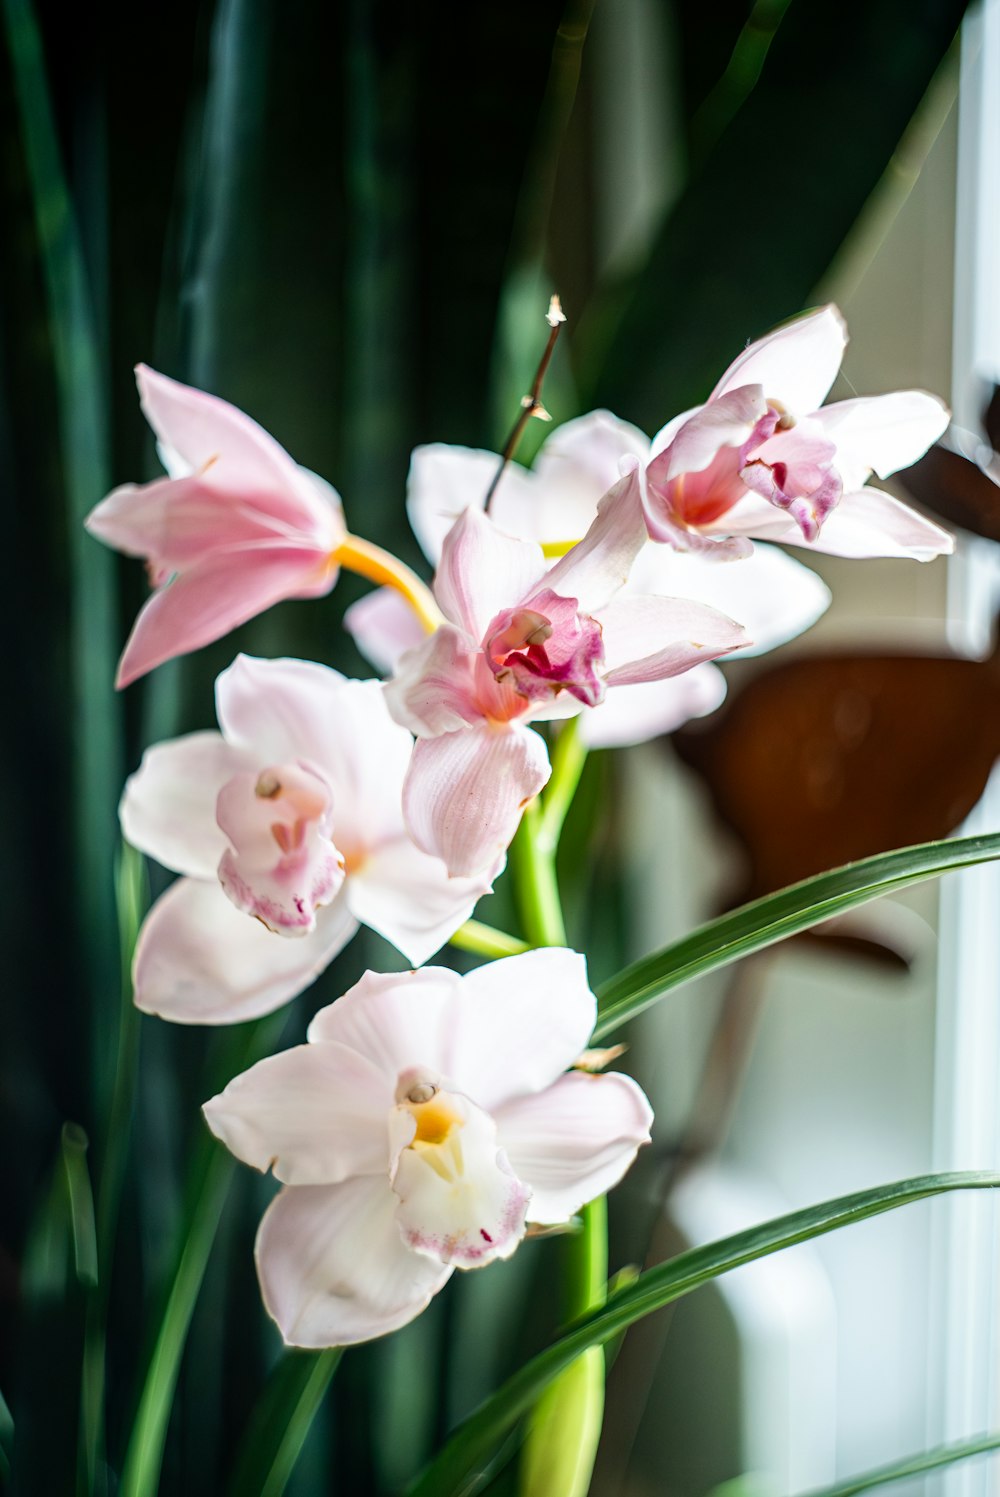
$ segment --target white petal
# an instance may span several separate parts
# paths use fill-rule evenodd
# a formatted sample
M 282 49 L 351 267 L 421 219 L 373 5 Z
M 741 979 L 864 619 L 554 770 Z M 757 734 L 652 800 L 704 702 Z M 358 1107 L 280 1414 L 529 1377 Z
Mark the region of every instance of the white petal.
M 650 466 L 662 483 L 684 474 L 701 472 L 710 467 L 723 448 L 738 448 L 748 439 L 755 425 L 767 411 L 762 387 L 758 384 L 748 384 L 719 395 L 700 408 L 678 428 L 662 461 Z
M 350 873 L 346 898 L 356 919 L 383 935 L 417 967 L 433 955 L 470 916 L 479 898 L 492 891 L 492 883 L 503 866 L 470 878 L 450 877 L 443 862 L 419 850 L 405 835 L 379 845 Z
M 440 558 L 444 538 L 460 515 L 469 507 L 484 509 L 486 497 L 500 467 L 500 455 L 486 451 L 438 443 L 416 447 L 412 453 L 407 483 L 407 511 L 411 526 L 425 555 L 435 566 Z M 495 495 L 528 496 L 534 491 L 533 479 L 517 462 L 507 465 Z M 509 530 L 508 534 L 521 535 L 521 531 Z
M 672 732 L 693 718 L 702 717 L 713 711 L 726 696 L 726 682 L 722 672 L 711 664 L 696 667 L 680 675 L 660 680 L 616 687 L 608 692 L 604 703 L 580 715 L 580 729 L 584 742 L 592 749 L 622 747 L 641 743 Z
M 481 1106 L 491 1111 L 512 1097 L 538 1092 L 552 1083 L 586 1047 L 596 1018 L 596 1000 L 588 985 L 585 957 L 565 948 L 542 948 L 485 964 L 463 977 L 460 1001 L 456 1004 L 449 1075 Z
M 644 548 L 632 570 L 629 591 L 695 599 L 741 621 L 754 641 L 753 645 L 740 651 L 740 656 L 760 654 L 802 633 L 826 611 L 832 595 L 820 577 L 776 547 L 757 545 L 750 556 L 730 562 L 720 562 L 704 556 L 673 551 L 669 546 L 650 545 Z
M 293 941 L 274 934 L 232 905 L 217 882 L 181 878 L 154 903 L 140 931 L 133 967 L 136 1007 L 181 1024 L 233 1024 L 269 1013 L 307 988 L 357 930 L 343 896 L 319 912 L 315 933 Z
M 211 1131 L 242 1161 L 291 1185 L 333 1184 L 355 1175 L 387 1173 L 390 1162 L 386 1119 L 395 1102 L 395 1077 L 388 1077 L 358 1052 L 338 1044 L 299 1045 L 258 1062 L 202 1107 Z
M 398 1109 L 407 1127 L 404 1146 L 397 1153 L 391 1185 L 399 1200 L 396 1216 L 405 1242 L 415 1251 L 439 1262 L 471 1268 L 511 1255 L 523 1237 L 530 1191 L 517 1179 L 497 1141 L 496 1121 L 467 1097 L 443 1091 L 420 1107 Z M 410 1127 L 414 1116 L 433 1109 L 434 1126 L 432 1139 L 414 1138 Z
M 198 732 L 148 748 L 138 771 L 128 778 L 119 808 L 122 834 L 129 843 L 171 870 L 201 878 L 214 878 L 219 862 L 229 843 L 215 820 L 216 799 L 222 787 L 234 775 L 250 767 L 248 757 L 215 732 Z
M 668 678 L 752 642 L 742 625 L 706 605 L 685 599 L 627 593 L 616 599 L 597 615 L 604 631 L 607 683 L 609 687 Z
M 309 1043 L 332 1041 L 349 1047 L 368 1058 L 384 1074 L 394 1078 L 418 1065 L 443 1075 L 452 1076 L 455 1019 L 462 980 L 453 970 L 437 967 L 424 967 L 417 971 L 397 973 L 366 972 L 359 982 L 340 998 L 317 1013 L 308 1028 Z
M 333 1186 L 286 1187 L 274 1200 L 262 1220 L 256 1243 L 256 1258 L 265 1306 L 289 1345 L 315 1347 L 353 1344 L 392 1331 L 414 1319 L 446 1282 L 453 1269 L 407 1249 L 395 1219 L 396 1200 L 386 1177 L 364 1176 Z
M 748 384 L 761 384 L 767 398 L 781 402 L 791 413 L 804 415 L 815 411 L 822 403 L 836 378 L 847 342 L 846 324 L 836 306 L 827 305 L 780 328 L 750 345 L 729 367 L 711 398 Z
M 399 592 L 389 586 L 374 590 L 350 606 L 344 614 L 343 623 L 359 650 L 379 672 L 387 675 L 393 672 L 402 655 L 408 650 L 422 644 L 426 633 L 412 609 Z
M 946 431 L 951 413 L 940 399 L 922 390 L 907 390 L 875 397 L 854 399 L 833 404 L 816 413 L 814 418 L 837 447 L 835 465 L 843 480 L 845 491 L 860 490 L 873 470 L 881 479 L 916 462 Z
M 451 874 L 472 876 L 494 867 L 513 839 L 525 805 L 541 790 L 551 774 L 545 742 L 530 729 L 514 724 L 503 726 L 489 724 L 416 740 L 403 793 L 404 814 L 413 841 L 426 852 L 442 859 Z
M 702 410 L 704 406 L 700 405 L 688 409 L 672 418 L 656 433 L 651 442 L 650 459 L 658 455 L 670 445 L 679 431 L 688 421 L 692 417 Z
M 226 739 L 262 764 L 304 758 L 323 768 L 323 749 L 331 724 L 335 723 L 339 688 L 346 680 L 340 673 L 316 663 L 293 659 L 263 659 L 241 654 L 216 680 L 216 704 L 218 720 Z
M 554 1085 L 536 1096 L 516 1099 L 497 1111 L 498 1135 L 517 1175 L 533 1188 L 528 1220 L 544 1224 L 565 1221 L 585 1204 L 615 1186 L 630 1166 L 640 1145 L 648 1142 L 653 1113 L 643 1092 L 630 1078 L 617 1072 L 597 1076 L 575 1071 L 560 1078 Z
M 489 624 L 500 611 L 518 604 L 545 574 L 546 564 L 540 548 L 535 543 L 515 539 L 504 534 L 479 509 L 465 510 L 446 536 L 434 583 L 435 596 L 446 617 L 460 627 L 477 643 L 481 642 Z

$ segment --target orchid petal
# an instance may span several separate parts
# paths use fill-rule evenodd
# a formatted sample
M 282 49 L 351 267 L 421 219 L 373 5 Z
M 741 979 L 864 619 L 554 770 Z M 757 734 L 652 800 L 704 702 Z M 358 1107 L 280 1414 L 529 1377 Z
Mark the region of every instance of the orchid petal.
M 343 623 L 361 654 L 380 672 L 386 675 L 392 674 L 405 651 L 420 645 L 426 637 L 424 629 L 407 601 L 392 587 L 377 588 L 353 604 L 345 611 Z
M 301 542 L 301 528 L 278 522 L 265 512 L 196 476 L 177 479 L 160 479 L 141 485 L 127 484 L 113 490 L 87 516 L 84 523 L 88 532 L 104 543 L 131 556 L 151 558 L 155 566 L 170 573 L 199 561 L 209 549 L 224 549 L 256 542 Z
M 805 414 L 815 411 L 823 402 L 837 376 L 847 341 L 846 323 L 835 305 L 827 305 L 772 332 L 750 345 L 729 367 L 710 397 L 712 401 L 736 388 L 750 384 L 761 385 L 768 400 L 777 401 L 793 414 Z
M 807 543 L 793 519 L 755 495 L 749 495 L 734 515 L 727 517 L 727 523 L 745 534 L 804 547 L 817 552 L 851 558 L 890 557 L 928 561 L 954 550 L 954 538 L 945 530 L 884 491 L 869 487 L 846 495 L 826 520 L 815 542 Z
M 264 1303 L 287 1344 L 311 1348 L 353 1344 L 395 1330 L 417 1316 L 449 1278 L 453 1268 L 411 1251 L 404 1243 L 394 1214 L 398 1203 L 386 1177 L 363 1176 L 332 1186 L 289 1186 L 282 1190 L 266 1212 L 257 1235 L 256 1256 Z
M 588 985 L 585 957 L 565 948 L 541 948 L 481 965 L 462 979 L 461 1002 L 455 1005 L 449 1072 L 479 1105 L 491 1111 L 513 1097 L 540 1092 L 566 1070 L 587 1045 L 596 1017 L 596 1000 Z
M 236 1077 L 201 1109 L 212 1131 L 236 1157 L 264 1173 L 272 1170 L 277 1179 L 292 1185 L 334 1184 L 356 1175 L 386 1174 L 390 1162 L 386 1118 L 395 1101 L 392 1081 L 359 1052 L 336 1043 L 297 1046 L 264 1059 Z
M 708 664 L 695 667 L 681 675 L 660 680 L 615 687 L 600 705 L 580 716 L 580 730 L 583 740 L 590 749 L 624 747 L 645 742 L 672 732 L 694 718 L 705 716 L 719 706 L 726 693 L 726 679 L 715 666 Z
M 471 915 L 480 897 L 492 891 L 492 882 L 503 866 L 470 878 L 449 877 L 443 861 L 419 850 L 407 837 L 402 836 L 373 848 L 357 866 L 351 868 L 345 895 L 354 918 L 383 935 L 417 967 L 435 953 Z
M 411 526 L 425 556 L 436 566 L 439 562 L 445 537 L 466 508 L 484 509 L 487 495 L 500 469 L 501 457 L 494 452 L 436 443 L 416 447 L 412 453 L 407 481 L 407 511 Z M 510 462 L 505 468 L 494 496 L 494 503 L 503 495 L 525 501 L 536 491 L 532 476 L 516 462 Z M 520 530 L 509 530 L 508 534 L 521 535 Z
M 215 803 L 222 786 L 235 774 L 250 767 L 246 756 L 215 732 L 199 732 L 147 748 L 139 768 L 127 781 L 118 812 L 124 839 L 168 869 L 195 877 L 213 878 L 228 841 L 215 820 Z
M 266 512 L 301 531 L 314 530 L 318 539 L 330 534 L 331 513 L 315 489 L 285 450 L 267 432 L 242 411 L 222 399 L 166 377 L 143 365 L 137 366 L 136 375 L 142 409 L 159 441 L 187 464 L 193 474 L 209 474 L 211 486 L 253 506 L 255 496 L 266 494 Z
M 360 856 L 364 850 L 402 831 L 401 795 L 411 747 L 411 736 L 391 719 L 380 682 L 346 679 L 339 672 L 313 662 L 288 659 L 264 660 L 242 655 L 217 679 L 216 692 L 218 718 L 228 741 L 253 753 L 260 768 L 269 763 L 303 759 L 321 771 L 333 794 L 334 840 L 347 857 Z
M 697 664 L 712 660 L 752 642 L 744 627 L 714 609 L 690 600 L 629 594 L 613 601 L 598 617 L 604 631 L 607 683 L 609 687 L 662 679 L 679 674 Z M 656 648 L 659 640 L 668 641 Z
M 168 659 L 191 652 L 219 638 L 286 597 L 316 597 L 331 590 L 337 575 L 321 553 L 309 546 L 266 542 L 233 547 L 208 556 L 152 594 L 140 611 L 119 664 L 117 683 L 122 688 Z
M 475 642 L 480 641 L 491 619 L 505 607 L 523 598 L 545 574 L 546 566 L 540 547 L 534 543 L 505 536 L 480 510 L 469 508 L 463 512 L 445 538 L 434 584 L 434 592 L 441 609 L 452 623 L 460 625 Z
M 881 479 L 916 462 L 947 428 L 951 415 L 945 403 L 923 390 L 906 390 L 874 397 L 839 402 L 816 412 L 813 418 L 837 447 L 836 466 L 844 481 L 845 489 L 860 490 L 873 470 Z
M 545 587 L 564 596 L 576 598 L 581 612 L 592 613 L 608 601 L 627 579 L 632 565 L 647 539 L 642 500 L 643 477 L 641 468 L 637 466 L 625 474 L 603 498 L 598 506 L 597 515 L 583 539 L 561 558 L 546 576 Z
M 525 1233 L 525 1215 L 531 1192 L 516 1177 L 498 1144 L 496 1121 L 469 1098 L 440 1089 L 422 1103 L 404 1102 L 397 1111 L 406 1129 L 405 1144 L 397 1151 L 391 1176 L 392 1188 L 400 1202 L 395 1216 L 405 1241 L 415 1252 L 440 1262 L 470 1268 L 511 1256 Z M 415 1136 L 409 1126 L 414 1119 L 417 1125 Z
M 678 553 L 667 547 L 648 545 L 638 557 L 630 579 L 630 590 L 693 599 L 739 618 L 753 638 L 753 644 L 740 651 L 740 655 L 758 655 L 804 632 L 824 613 L 832 597 L 827 586 L 816 574 L 776 547 L 765 545 L 755 546 L 751 555 L 731 565 L 722 565 L 701 555 Z
M 630 1078 L 619 1073 L 593 1075 L 574 1070 L 537 1095 L 517 1098 L 497 1110 L 498 1136 L 518 1177 L 533 1189 L 528 1214 L 529 1220 L 545 1225 L 565 1221 L 589 1201 L 605 1193 L 620 1180 L 634 1159 L 638 1148 L 649 1140 L 653 1114 L 642 1091 Z
M 271 1012 L 308 987 L 358 929 L 342 896 L 318 913 L 316 932 L 295 941 L 283 939 L 235 909 L 217 883 L 184 878 L 178 880 L 154 903 L 140 931 L 133 967 L 136 1007 L 175 1022 L 193 1024 L 234 1024 Z
M 476 657 L 468 637 L 452 625 L 444 624 L 420 645 L 406 653 L 398 663 L 396 675 L 383 688 L 389 713 L 396 722 L 416 734 L 434 736 L 452 731 L 481 720 L 482 716 L 476 693 Z
M 494 866 L 513 838 L 525 804 L 543 788 L 551 772 L 544 740 L 531 730 L 517 725 L 485 725 L 449 733 L 416 742 L 402 797 L 408 830 L 419 848 L 442 859 L 452 875 L 473 875 Z
M 663 485 L 684 474 L 702 472 L 710 466 L 723 448 L 739 448 L 744 444 L 767 408 L 763 390 L 759 384 L 747 384 L 731 390 L 706 404 L 680 426 L 669 446 L 650 463 L 648 478 L 651 484 Z
M 395 1089 L 399 1076 L 418 1063 L 447 1077 L 453 1073 L 454 1034 L 463 978 L 448 968 L 424 967 L 418 970 L 399 973 L 367 972 L 346 994 L 318 1011 L 308 1029 L 309 1043 L 334 1042 L 355 1050 L 375 1065 Z

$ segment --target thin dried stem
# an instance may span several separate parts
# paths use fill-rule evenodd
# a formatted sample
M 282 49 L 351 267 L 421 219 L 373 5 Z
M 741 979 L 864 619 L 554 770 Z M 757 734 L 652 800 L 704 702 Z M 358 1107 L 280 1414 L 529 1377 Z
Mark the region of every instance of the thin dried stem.
M 546 317 L 550 330 L 546 345 L 538 365 L 530 391 L 521 399 L 521 410 L 505 444 L 499 466 L 487 493 L 485 503 L 488 508 L 505 469 L 515 453 L 526 425 L 533 418 L 548 421 L 552 418 L 541 402 L 542 387 L 561 328 L 566 320 L 558 295 L 552 295 Z

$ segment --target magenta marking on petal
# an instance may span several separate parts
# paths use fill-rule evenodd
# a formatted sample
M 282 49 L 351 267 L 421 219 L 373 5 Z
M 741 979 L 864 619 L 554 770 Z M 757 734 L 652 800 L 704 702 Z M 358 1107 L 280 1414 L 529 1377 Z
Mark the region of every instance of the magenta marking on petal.
M 601 626 L 595 619 L 579 611 L 577 599 L 562 597 L 550 589 L 543 589 L 517 608 L 505 610 L 494 618 L 486 633 L 483 652 L 497 682 L 510 682 L 518 694 L 530 701 L 545 701 L 564 689 L 585 705 L 594 706 L 603 699 L 604 687 L 596 668 L 603 663 L 604 653 Z

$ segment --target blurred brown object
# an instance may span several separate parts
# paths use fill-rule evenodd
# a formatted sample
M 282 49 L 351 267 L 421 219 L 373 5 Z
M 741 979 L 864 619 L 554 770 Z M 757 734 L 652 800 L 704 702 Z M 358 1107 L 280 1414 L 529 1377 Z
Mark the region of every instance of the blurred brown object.
M 679 756 L 704 780 L 720 819 L 742 845 L 746 860 L 744 877 L 727 894 L 727 905 L 739 904 L 856 859 L 950 835 L 980 799 L 1000 747 L 1000 648 L 984 660 L 910 653 L 832 653 L 812 655 L 769 666 L 732 694 L 722 708 L 702 725 L 690 725 L 672 737 Z M 821 933 L 865 954 L 908 965 L 911 958 L 888 925 L 882 931 L 875 906 L 876 925 L 851 919 L 824 926 Z
M 1000 541 L 1000 409 L 1000 386 L 994 386 L 981 418 L 984 437 L 952 426 L 942 441 L 934 446 L 913 466 L 898 476 L 898 481 L 919 504 L 944 520 L 991 540 Z

